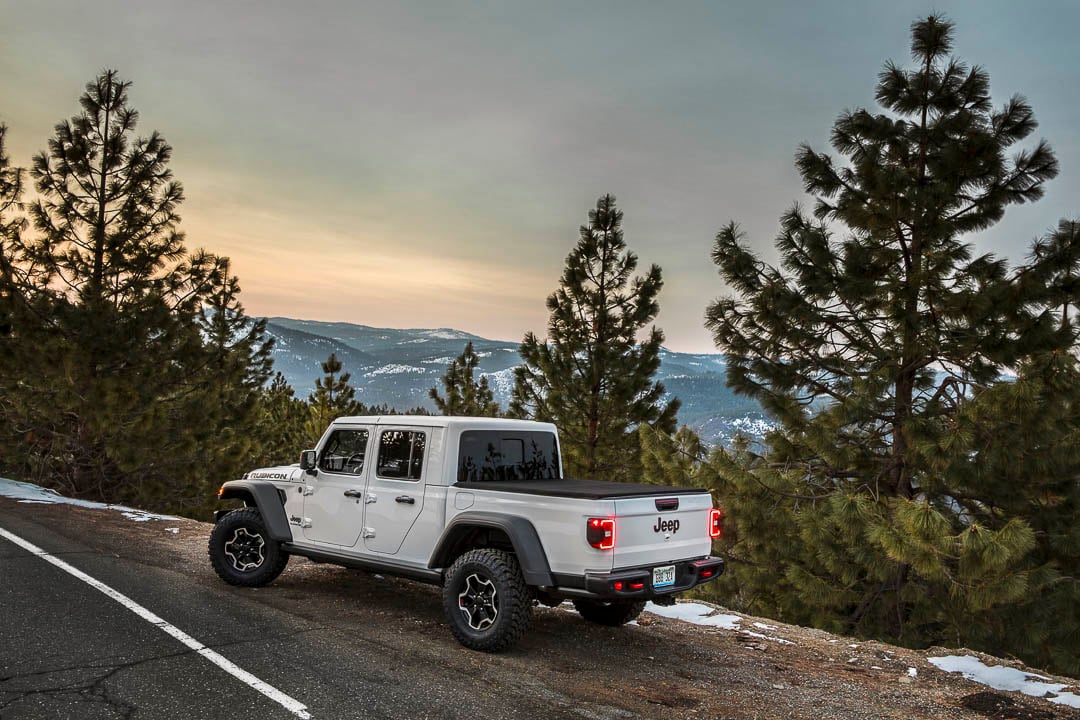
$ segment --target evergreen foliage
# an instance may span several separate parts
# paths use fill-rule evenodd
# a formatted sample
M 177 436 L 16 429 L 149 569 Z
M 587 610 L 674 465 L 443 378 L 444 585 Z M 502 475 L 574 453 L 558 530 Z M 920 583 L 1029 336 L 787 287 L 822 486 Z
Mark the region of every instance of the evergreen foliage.
M 661 269 L 654 264 L 644 276 L 635 276 L 637 256 L 626 248 L 621 226 L 623 213 L 617 209 L 614 196 L 604 195 L 589 213 L 589 223 L 580 228 L 580 239 L 568 255 L 558 289 L 546 299 L 550 315 L 546 342 L 527 332 L 519 350 L 524 364 L 516 369 L 510 414 L 553 422 L 559 429 L 566 473 L 615 480 L 635 479 L 640 470 L 637 427 L 646 423 L 674 433 L 679 400 L 673 399 L 664 405 L 664 386 L 652 380 L 660 364 L 659 354 L 664 335 L 654 326 L 640 344 L 637 336 L 659 312 L 657 296 L 662 286 Z
M 294 391 L 279 371 L 261 394 L 260 403 L 258 434 L 263 450 L 258 464 L 273 465 L 290 464 L 296 462 L 302 450 L 311 447 L 307 434 L 307 424 L 310 414 L 309 406 L 304 400 L 296 398 Z
M 965 236 L 995 224 L 1009 205 L 1035 201 L 1058 167 L 1046 142 L 1008 154 L 1037 128 L 1032 108 L 1019 96 L 993 109 L 986 72 L 951 57 L 952 24 L 934 15 L 912 25 L 912 69 L 885 64 L 875 94 L 883 112 L 845 111 L 833 126 L 832 144 L 842 161 L 803 145 L 795 160 L 807 191 L 816 197 L 812 214 L 796 205 L 781 217 L 778 268 L 767 266 L 743 245 L 739 226 L 730 222 L 717 236 L 713 258 L 733 295 L 710 304 L 706 319 L 718 347 L 728 354 L 728 385 L 758 400 L 782 426 L 759 455 L 743 447 L 712 456 L 728 521 L 732 571 L 723 582 L 737 587 L 747 610 L 831 629 L 911 644 L 980 642 L 1050 663 L 1053 654 L 1028 648 L 1025 630 L 999 621 L 1057 582 L 1059 602 L 1075 597 L 1075 581 L 1056 574 L 1071 540 L 1050 542 L 1042 526 L 1065 517 L 1044 518 L 1047 485 L 1055 498 L 1076 497 L 1070 451 L 1053 458 L 1038 449 L 1046 440 L 1071 438 L 1072 399 L 1060 398 L 1059 426 L 1040 425 L 1046 436 L 1007 432 L 1005 407 L 1034 414 L 1045 382 L 1061 385 L 1065 370 L 1044 378 L 1045 358 L 1063 358 L 1074 343 L 1074 327 L 1053 307 L 1075 300 L 1076 248 L 1073 238 L 1051 238 L 1037 244 L 1030 265 L 1012 271 L 1001 259 L 975 253 Z M 1016 383 L 1002 381 L 1002 368 L 1021 373 Z M 1061 499 L 1062 512 L 1076 509 Z
M 7 127 L 0 123 L 0 343 L 11 333 L 14 297 L 13 288 L 17 270 L 13 263 L 13 249 L 25 224 L 25 220 L 19 212 L 22 193 L 23 173 L 21 168 L 11 166 L 5 150 Z
M 342 372 L 343 366 L 335 353 L 331 353 L 327 360 L 320 365 L 325 376 L 317 379 L 315 391 L 309 396 L 308 402 L 310 410 L 306 428 L 307 447 L 313 447 L 331 422 L 338 417 L 362 414 L 365 409 L 355 398 L 356 390 L 350 383 L 351 373 Z
M 145 137 L 134 136 L 139 114 L 128 105 L 129 84 L 110 69 L 88 84 L 80 102 L 82 113 L 57 125 L 47 150 L 34 157 L 30 174 L 37 193 L 28 210 L 35 232 L 4 233 L 4 286 L 11 312 L 10 328 L 1 358 L 5 388 L 0 425 L 5 462 L 22 477 L 43 482 L 69 494 L 177 512 L 205 512 L 221 473 L 242 465 L 252 448 L 244 426 L 251 421 L 258 389 L 268 376 L 269 348 L 260 324 L 247 321 L 236 297 L 239 289 L 226 260 L 201 250 L 189 254 L 178 226 L 183 192 L 168 167 L 172 149 L 156 131 Z
M 639 429 L 641 448 L 642 469 L 641 482 L 674 487 L 706 487 L 715 478 L 705 471 L 704 462 L 707 457 L 707 450 L 699 435 L 690 427 L 683 425 L 672 435 L 651 426 L 641 425 Z
M 442 382 L 445 396 L 440 395 L 437 386 L 430 389 L 429 396 L 434 402 L 439 413 L 446 416 L 497 417 L 500 413 L 499 405 L 494 400 L 486 376 L 481 376 L 478 382 L 474 378 L 475 371 L 479 364 L 479 359 L 470 340 L 466 345 L 462 353 L 452 360 L 442 378 Z

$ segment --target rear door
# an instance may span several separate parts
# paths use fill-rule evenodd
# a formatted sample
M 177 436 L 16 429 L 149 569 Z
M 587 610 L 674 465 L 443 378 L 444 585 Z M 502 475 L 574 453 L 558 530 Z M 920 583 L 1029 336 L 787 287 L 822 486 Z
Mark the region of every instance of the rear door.
M 379 426 L 375 440 L 376 459 L 369 478 L 365 509 L 363 535 L 366 549 L 374 553 L 396 554 L 423 509 L 427 471 L 427 454 L 431 432 L 429 428 Z
M 711 541 L 708 531 L 709 512 L 712 504 L 709 493 L 663 496 L 655 496 L 615 499 L 616 530 L 617 534 L 613 560 L 615 569 L 662 565 L 675 561 L 708 556 L 711 551 Z

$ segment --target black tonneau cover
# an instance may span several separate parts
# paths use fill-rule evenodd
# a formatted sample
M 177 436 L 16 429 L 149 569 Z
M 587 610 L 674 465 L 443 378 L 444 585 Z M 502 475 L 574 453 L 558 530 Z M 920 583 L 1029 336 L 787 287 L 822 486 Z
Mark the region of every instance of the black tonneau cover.
M 706 489 L 654 485 L 621 483 L 593 480 L 567 479 L 552 479 L 548 480 L 523 480 L 456 482 L 454 487 L 466 490 L 482 490 L 529 494 L 543 496 L 585 499 L 603 499 L 656 496 L 667 496 L 706 493 Z

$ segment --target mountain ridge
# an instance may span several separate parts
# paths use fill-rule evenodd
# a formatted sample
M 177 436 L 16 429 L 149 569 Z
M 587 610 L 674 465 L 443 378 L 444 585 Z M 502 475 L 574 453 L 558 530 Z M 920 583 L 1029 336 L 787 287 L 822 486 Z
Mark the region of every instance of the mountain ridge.
M 387 405 L 402 410 L 419 406 L 435 410 L 427 391 L 440 385 L 445 368 L 471 341 L 480 361 L 477 376 L 486 375 L 496 400 L 504 409 L 508 404 L 514 380 L 512 371 L 521 363 L 517 343 L 486 338 L 451 328 L 382 328 L 352 323 L 267 317 L 267 334 L 275 340 L 273 352 L 275 370 L 281 372 L 299 397 L 307 397 L 314 389 L 315 379 L 322 376 L 321 364 L 333 351 L 342 362 L 344 372 L 348 372 L 358 400 L 369 405 Z M 698 431 L 706 442 L 726 444 L 738 433 L 759 441 L 772 426 L 756 401 L 736 394 L 726 384 L 726 360 L 722 354 L 676 352 L 663 348 L 656 379 L 665 385 L 666 399 L 678 397 L 682 403 L 678 420 Z

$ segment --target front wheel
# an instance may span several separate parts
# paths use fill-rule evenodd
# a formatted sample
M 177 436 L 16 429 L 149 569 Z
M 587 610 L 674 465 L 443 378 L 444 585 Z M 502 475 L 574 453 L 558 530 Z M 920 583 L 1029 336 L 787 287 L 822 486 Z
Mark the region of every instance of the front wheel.
M 475 549 L 462 554 L 447 571 L 443 591 L 444 610 L 453 635 L 464 647 L 485 652 L 497 652 L 507 649 L 519 640 L 526 630 L 530 621 L 531 597 L 514 554 L 494 549 Z
M 281 550 L 279 543 L 271 538 L 257 509 L 245 508 L 226 513 L 211 531 L 208 547 L 208 553 L 212 566 L 220 578 L 229 584 L 251 587 L 266 585 L 272 581 L 284 570 L 289 558 L 288 554 Z
M 574 599 L 573 603 L 576 609 L 583 618 L 591 622 L 607 626 L 621 626 L 637 618 L 646 605 L 646 601 L 605 601 L 582 599 Z

